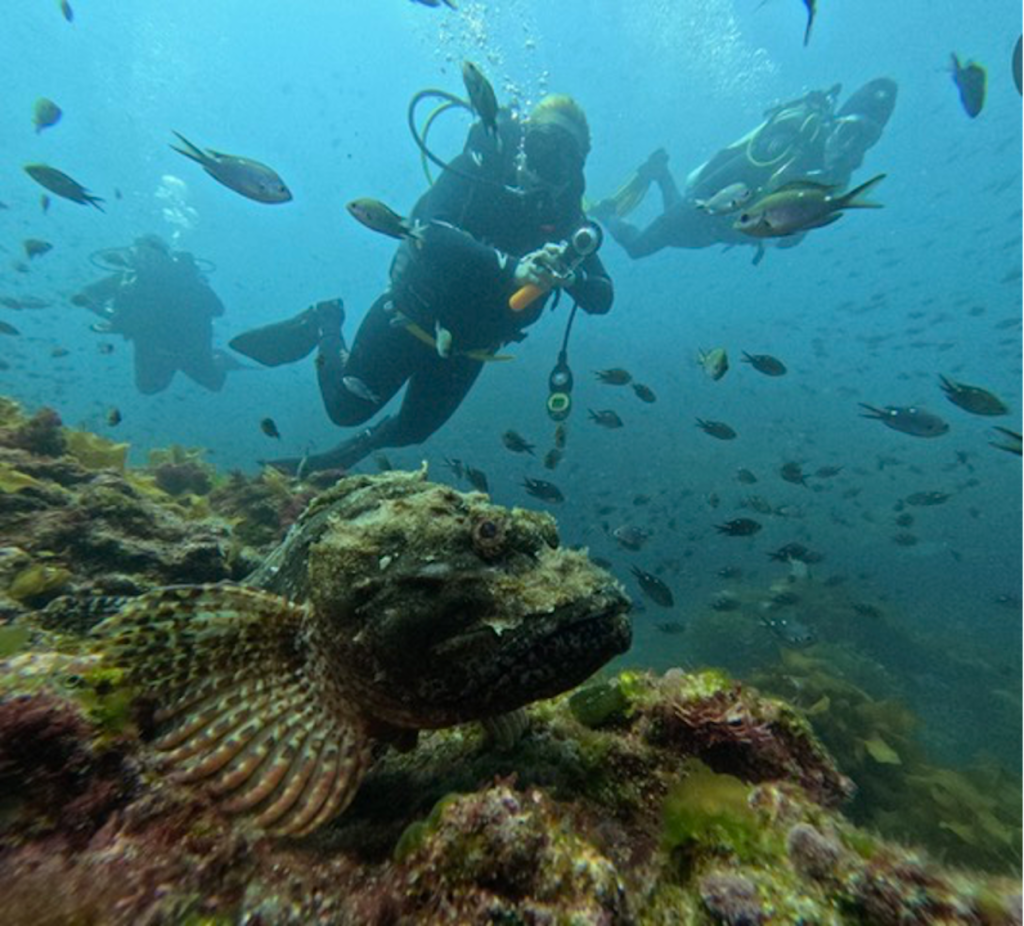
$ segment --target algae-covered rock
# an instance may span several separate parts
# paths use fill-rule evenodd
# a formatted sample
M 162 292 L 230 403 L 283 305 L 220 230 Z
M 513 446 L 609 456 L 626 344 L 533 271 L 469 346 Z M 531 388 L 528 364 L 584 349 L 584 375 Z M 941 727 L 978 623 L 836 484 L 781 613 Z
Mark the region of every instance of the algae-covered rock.
M 626 924 L 633 921 L 627 910 L 625 883 L 610 860 L 572 830 L 555 805 L 536 789 L 521 794 L 501 785 L 449 801 L 421 845 L 406 858 L 394 900 L 401 922 L 456 924 L 487 922 L 545 922 Z

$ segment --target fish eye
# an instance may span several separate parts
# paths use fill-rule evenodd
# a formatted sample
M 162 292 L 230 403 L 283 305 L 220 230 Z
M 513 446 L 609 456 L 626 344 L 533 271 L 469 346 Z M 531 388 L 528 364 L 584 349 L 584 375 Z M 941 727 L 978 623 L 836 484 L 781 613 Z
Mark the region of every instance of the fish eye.
M 474 523 L 471 532 L 471 539 L 474 550 L 484 559 L 495 559 L 504 552 L 506 544 L 506 525 L 504 519 L 483 516 Z

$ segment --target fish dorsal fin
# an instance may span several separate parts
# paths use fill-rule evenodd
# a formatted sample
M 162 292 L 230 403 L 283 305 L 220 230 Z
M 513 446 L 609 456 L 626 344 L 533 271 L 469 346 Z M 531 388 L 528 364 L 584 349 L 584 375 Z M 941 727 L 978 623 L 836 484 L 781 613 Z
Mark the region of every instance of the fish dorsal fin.
M 825 184 L 807 179 L 800 179 L 787 182 L 773 190 L 772 194 L 790 191 L 820 191 L 825 193 L 829 193 L 839 189 L 837 186 Z
M 320 654 L 310 650 L 308 609 L 273 594 L 239 586 L 196 585 L 163 588 L 143 595 L 94 629 L 110 659 L 125 669 L 131 682 L 155 700 L 159 735 L 155 745 L 181 773 L 182 780 L 205 782 L 227 812 L 248 814 L 260 828 L 277 835 L 299 836 L 309 833 L 342 811 L 353 797 L 370 761 L 369 737 L 359 713 L 345 702 Z

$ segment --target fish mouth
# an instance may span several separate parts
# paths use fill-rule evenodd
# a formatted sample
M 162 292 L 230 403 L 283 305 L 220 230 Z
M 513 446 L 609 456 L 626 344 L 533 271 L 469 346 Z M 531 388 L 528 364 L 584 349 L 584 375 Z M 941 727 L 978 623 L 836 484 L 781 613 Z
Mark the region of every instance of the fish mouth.
M 493 676 L 481 701 L 491 701 L 495 713 L 512 710 L 534 701 L 552 697 L 579 685 L 613 658 L 628 651 L 632 641 L 632 625 L 629 615 L 631 603 L 621 590 L 612 585 L 581 601 L 577 601 L 525 620 L 522 627 L 503 647 L 501 670 Z

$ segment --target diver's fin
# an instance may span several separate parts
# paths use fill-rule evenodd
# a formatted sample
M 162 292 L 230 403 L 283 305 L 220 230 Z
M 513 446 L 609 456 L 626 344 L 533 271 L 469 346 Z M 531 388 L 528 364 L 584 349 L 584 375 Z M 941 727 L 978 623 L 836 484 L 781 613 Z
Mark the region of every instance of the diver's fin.
M 315 306 L 285 321 L 274 323 L 239 334 L 229 341 L 230 348 L 265 366 L 273 367 L 298 361 L 308 356 L 319 343 L 321 330 L 319 314 Z
M 858 208 L 883 208 L 882 204 L 864 201 L 860 198 L 888 176 L 883 172 L 870 179 L 837 199 L 835 205 L 837 209 Z
M 624 219 L 642 203 L 652 183 L 667 170 L 668 155 L 664 148 L 659 148 L 648 157 L 611 196 L 593 205 L 593 214 L 599 219 L 613 215 L 620 219 Z
M 206 781 L 227 812 L 251 814 L 257 826 L 278 835 L 306 835 L 343 810 L 352 799 L 370 761 L 369 739 L 363 721 L 348 705 L 308 643 L 307 609 L 265 592 L 238 586 L 198 585 L 163 588 L 141 596 L 93 631 L 105 642 L 107 658 L 126 669 L 130 681 L 154 700 L 161 733 L 155 744 L 182 773 L 184 781 Z
M 205 167 L 211 163 L 211 158 L 177 131 L 172 130 L 174 134 L 184 146 L 184 148 L 177 147 L 173 144 L 169 146 L 173 150 L 195 161 Z

